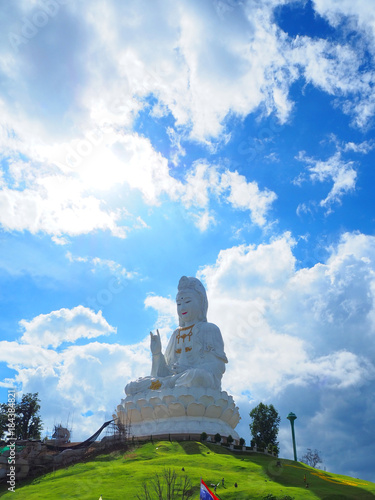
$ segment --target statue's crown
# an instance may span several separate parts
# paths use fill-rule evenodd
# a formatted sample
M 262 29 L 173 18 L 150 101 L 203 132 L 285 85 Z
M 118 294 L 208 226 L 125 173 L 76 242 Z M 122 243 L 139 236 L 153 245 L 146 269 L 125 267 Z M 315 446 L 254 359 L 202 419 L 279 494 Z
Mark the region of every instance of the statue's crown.
M 205 297 L 206 293 L 204 286 L 200 281 L 200 280 L 194 277 L 190 277 L 182 276 L 180 280 L 179 279 L 178 290 L 179 291 L 185 290 L 189 288 L 194 290 L 204 295 Z

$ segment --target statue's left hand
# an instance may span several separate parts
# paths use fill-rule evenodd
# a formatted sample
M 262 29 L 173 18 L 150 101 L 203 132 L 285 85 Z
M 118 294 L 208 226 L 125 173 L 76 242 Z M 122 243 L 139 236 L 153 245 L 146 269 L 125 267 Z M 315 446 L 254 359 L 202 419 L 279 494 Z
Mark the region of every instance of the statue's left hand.
M 157 355 L 161 353 L 161 349 L 162 349 L 161 345 L 161 341 L 159 332 L 158 329 L 156 334 L 152 334 L 154 333 L 150 332 L 150 347 L 152 355 Z

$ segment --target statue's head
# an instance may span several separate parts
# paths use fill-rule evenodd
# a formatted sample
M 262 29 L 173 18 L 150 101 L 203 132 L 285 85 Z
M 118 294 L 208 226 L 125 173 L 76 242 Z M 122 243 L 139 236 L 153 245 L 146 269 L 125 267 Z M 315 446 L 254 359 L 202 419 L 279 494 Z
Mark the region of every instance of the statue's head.
M 188 315 L 194 314 L 194 321 L 207 321 L 208 302 L 207 298 L 206 291 L 201 281 L 196 278 L 183 276 L 180 280 L 178 286 L 178 292 L 176 297 L 177 307 L 179 314 L 179 325 L 184 327 L 185 323 L 183 316 L 181 316 L 179 311 L 181 302 L 185 301 L 185 297 L 188 297 L 192 300 L 189 303 L 189 309 L 192 311 L 186 314 Z

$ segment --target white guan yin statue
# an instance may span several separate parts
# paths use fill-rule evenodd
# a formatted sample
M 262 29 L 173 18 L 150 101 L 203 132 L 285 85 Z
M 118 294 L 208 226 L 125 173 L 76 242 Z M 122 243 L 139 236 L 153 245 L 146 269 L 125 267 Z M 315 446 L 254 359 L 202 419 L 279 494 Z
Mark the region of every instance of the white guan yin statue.
M 131 434 L 138 436 L 165 434 L 200 434 L 204 432 L 211 434 L 220 433 L 223 437 L 231 434 L 233 438 L 238 439 L 238 434 L 233 430 L 241 418 L 231 396 L 221 390 L 221 380 L 225 370 L 225 365 L 228 361 L 224 351 L 224 345 L 220 330 L 216 325 L 207 322 L 208 303 L 205 288 L 197 278 L 183 276 L 179 282 L 176 300 L 179 326 L 173 333 L 163 355 L 159 332 L 150 334 L 150 345 L 152 356 L 151 375 L 129 383 L 125 388 L 126 397 L 118 407 L 115 417 L 124 425 L 129 426 Z

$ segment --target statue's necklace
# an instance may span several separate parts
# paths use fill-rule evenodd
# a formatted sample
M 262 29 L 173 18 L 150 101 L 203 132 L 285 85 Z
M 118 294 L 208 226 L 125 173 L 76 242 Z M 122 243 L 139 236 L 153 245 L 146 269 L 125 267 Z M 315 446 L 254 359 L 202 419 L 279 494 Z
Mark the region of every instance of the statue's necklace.
M 183 331 L 188 330 L 192 330 L 192 329 L 195 325 L 194 323 L 193 325 L 185 327 L 180 327 L 178 328 L 180 332 Z
M 180 341 L 181 338 L 184 344 L 185 343 L 185 339 L 188 337 L 189 343 L 193 334 L 192 330 L 195 325 L 193 323 L 193 325 L 186 327 L 180 327 L 178 328 L 179 332 L 176 338 L 179 345 Z M 181 336 L 181 332 L 184 332 L 187 331 L 187 333 L 183 333 Z

